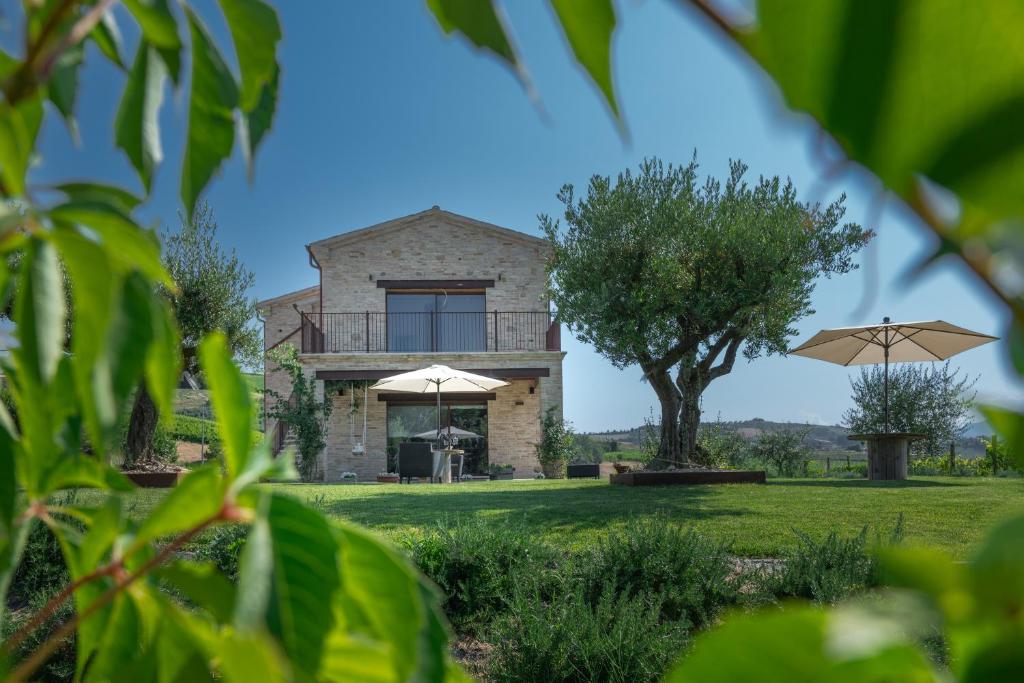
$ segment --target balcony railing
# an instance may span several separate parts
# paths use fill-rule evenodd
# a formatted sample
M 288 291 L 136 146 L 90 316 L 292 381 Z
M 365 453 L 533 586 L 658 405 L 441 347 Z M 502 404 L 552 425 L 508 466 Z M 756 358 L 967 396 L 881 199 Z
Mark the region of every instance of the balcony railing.
M 301 313 L 301 349 L 303 353 L 395 352 L 399 353 L 437 352 L 534 351 L 560 351 L 560 327 L 548 311 L 491 311 L 487 312 L 452 312 L 394 313 L 370 312 L 354 313 Z

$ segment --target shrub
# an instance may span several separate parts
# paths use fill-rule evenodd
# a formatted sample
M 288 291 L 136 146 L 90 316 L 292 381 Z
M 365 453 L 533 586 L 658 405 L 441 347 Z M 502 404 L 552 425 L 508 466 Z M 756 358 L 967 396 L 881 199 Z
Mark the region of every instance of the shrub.
M 734 429 L 727 428 L 719 420 L 714 423 L 702 427 L 698 434 L 697 445 L 697 460 L 699 464 L 711 467 L 738 467 L 745 459 L 750 449 L 748 441 Z
M 574 433 L 570 424 L 556 414 L 556 408 L 553 406 L 546 411 L 542 423 L 541 441 L 534 444 L 538 459 L 547 477 L 560 478 L 564 477 L 565 464 L 571 461 L 576 453 Z
M 9 606 L 0 629 L 0 640 L 5 640 L 26 624 L 30 618 L 43 608 L 49 599 L 71 581 L 59 542 L 48 526 L 38 521 L 31 528 L 18 566 L 13 575 L 7 597 Z M 75 671 L 75 639 L 73 635 L 63 641 L 58 649 L 38 673 L 38 680 L 71 681 Z M 53 631 L 69 619 L 73 613 L 73 601 L 66 602 L 30 635 L 13 654 L 12 660 L 17 663 L 44 643 Z M 55 505 L 73 505 L 73 496 L 68 495 L 54 501 Z
M 908 472 L 913 475 L 926 476 L 936 476 L 940 475 L 965 477 L 974 476 L 988 476 L 992 474 L 991 460 L 983 457 L 969 459 L 957 457 L 951 468 L 948 456 L 920 457 L 911 461 L 908 466 Z
M 443 522 L 408 544 L 414 564 L 442 590 L 443 607 L 454 629 L 471 633 L 506 609 L 516 586 L 520 584 L 534 583 L 542 593 L 550 592 L 554 577 L 553 569 L 561 557 L 558 552 L 532 537 L 520 527 L 494 529 L 479 521 L 451 523 Z
M 764 571 L 755 577 L 754 583 L 759 585 L 762 596 L 770 599 L 798 597 L 821 603 L 834 603 L 851 595 L 879 585 L 876 560 L 868 542 L 868 531 L 866 526 L 857 536 L 843 537 L 832 531 L 822 541 L 816 541 L 804 533 L 794 530 L 798 538 L 798 548 L 782 557 L 784 561 L 779 569 Z M 903 519 L 900 515 L 887 541 L 893 545 L 902 541 Z M 881 545 L 881 539 L 876 539 L 876 545 Z
M 76 667 L 76 637 L 73 633 L 62 641 L 56 650 L 36 672 L 33 680 L 42 681 L 73 681 Z M 52 632 L 69 620 L 74 614 L 73 601 L 67 600 L 23 641 L 12 654 L 11 663 L 18 663 L 36 650 L 48 639 Z M 17 609 L 7 610 L 0 628 L 0 641 L 4 641 L 28 623 L 31 618 L 44 607 L 54 592 L 40 591 L 27 596 L 27 601 Z
M 687 629 L 679 622 L 662 622 L 660 618 L 661 607 L 657 600 L 617 595 L 613 586 L 602 590 L 594 603 L 578 588 L 548 600 L 530 590 L 518 591 L 507 613 L 497 620 L 490 635 L 495 648 L 489 669 L 489 680 L 503 682 L 525 682 L 544 681 L 548 683 L 603 681 L 628 683 L 658 680 L 680 652 L 687 639 Z
M 233 583 L 238 578 L 239 559 L 248 534 L 248 526 L 234 524 L 215 527 L 211 532 L 198 541 L 194 549 L 196 559 L 211 562 Z
M 574 577 L 581 587 L 583 596 L 594 606 L 604 591 L 611 590 L 617 595 L 660 603 L 661 621 L 684 621 L 689 625 L 700 627 L 712 621 L 722 608 L 737 601 L 738 587 L 732 578 L 733 568 L 727 547 L 692 530 L 683 530 L 661 516 L 653 519 L 629 522 L 622 531 L 603 538 L 590 551 L 583 551 L 574 557 Z

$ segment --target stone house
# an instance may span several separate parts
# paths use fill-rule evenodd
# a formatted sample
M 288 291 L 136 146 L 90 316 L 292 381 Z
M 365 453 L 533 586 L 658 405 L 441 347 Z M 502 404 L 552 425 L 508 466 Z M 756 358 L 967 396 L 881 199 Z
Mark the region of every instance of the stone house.
M 425 439 L 437 427 L 436 396 L 369 391 L 368 385 L 383 377 L 437 363 L 510 381 L 510 385 L 487 394 L 443 394 L 442 423 L 469 434 L 460 440 L 469 472 L 484 473 L 488 463 L 514 465 L 517 478 L 531 478 L 539 467 L 534 446 L 540 438 L 542 416 L 550 409 L 562 415 L 562 358 L 559 326 L 554 320 L 545 297 L 547 243 L 542 239 L 435 208 L 307 244 L 309 265 L 319 272 L 319 285 L 260 301 L 266 351 L 286 342 L 295 345 L 308 376 L 315 377 L 317 390 L 334 402 L 321 466 L 325 480 L 338 480 L 344 471 L 356 472 L 360 481 L 373 480 L 378 473 L 392 470 L 398 442 Z M 290 392 L 290 380 L 268 360 L 265 372 L 266 386 L 286 397 Z M 287 427 L 264 417 L 266 432 L 278 450 L 288 441 Z

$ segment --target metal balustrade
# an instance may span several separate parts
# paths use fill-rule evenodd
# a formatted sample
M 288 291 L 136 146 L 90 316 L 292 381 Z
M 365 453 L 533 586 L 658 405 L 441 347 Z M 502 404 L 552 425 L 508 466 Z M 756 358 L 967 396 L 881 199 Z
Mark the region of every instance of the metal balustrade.
M 560 351 L 560 328 L 549 311 L 492 311 L 487 312 L 363 312 L 301 313 L 301 352 L 306 353 L 333 353 L 382 352 L 405 353 L 432 352 L 540 351 Z

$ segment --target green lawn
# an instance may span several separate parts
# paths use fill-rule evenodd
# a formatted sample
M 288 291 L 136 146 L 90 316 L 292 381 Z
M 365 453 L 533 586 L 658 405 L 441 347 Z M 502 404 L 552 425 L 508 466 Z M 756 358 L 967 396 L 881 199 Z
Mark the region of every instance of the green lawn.
M 886 534 L 903 512 L 906 540 L 941 547 L 961 558 L 967 557 L 991 525 L 1011 514 L 1024 511 L 1024 479 L 1008 479 L 921 477 L 902 482 L 878 482 L 820 479 L 770 480 L 768 484 L 682 487 L 614 487 L 603 481 L 527 481 L 440 485 L 324 485 L 282 484 L 272 485 L 305 499 L 319 499 L 330 514 L 381 530 L 390 535 L 402 535 L 445 518 L 480 518 L 498 524 L 523 523 L 550 542 L 566 547 L 583 545 L 601 533 L 613 531 L 631 517 L 661 514 L 730 542 L 738 555 L 771 556 L 794 544 L 793 528 L 819 535 L 833 529 L 854 534 L 865 525 Z M 137 495 L 140 513 L 157 501 L 161 492 L 143 491 Z

